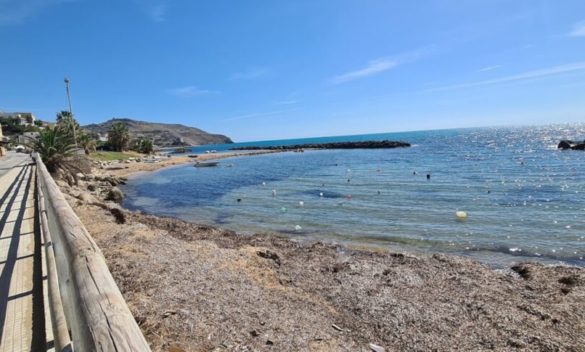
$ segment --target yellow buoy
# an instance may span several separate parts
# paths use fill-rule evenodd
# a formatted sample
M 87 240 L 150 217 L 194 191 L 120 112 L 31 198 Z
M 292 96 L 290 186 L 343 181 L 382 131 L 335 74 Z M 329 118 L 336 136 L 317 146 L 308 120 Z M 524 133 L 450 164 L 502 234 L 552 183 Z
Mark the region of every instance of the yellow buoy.
M 467 217 L 467 213 L 464 211 L 456 211 L 455 214 L 457 218 L 457 219 L 462 220 L 466 219 Z

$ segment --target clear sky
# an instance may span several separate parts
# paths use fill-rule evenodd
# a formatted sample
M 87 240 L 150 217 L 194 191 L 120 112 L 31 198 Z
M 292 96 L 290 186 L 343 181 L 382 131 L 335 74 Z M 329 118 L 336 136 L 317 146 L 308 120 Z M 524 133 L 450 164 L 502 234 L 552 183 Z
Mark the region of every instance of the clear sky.
M 443 0 L 429 1 L 367 0 L 247 1 L 229 0 L 0 0 L 0 111 L 31 111 L 44 120 L 53 120 L 56 112 L 67 107 L 63 79 L 66 75 L 71 81 L 73 112 L 82 124 L 101 122 L 113 117 L 128 117 L 141 120 L 180 123 L 227 135 L 238 141 L 511 124 L 540 124 L 585 121 L 585 0 Z

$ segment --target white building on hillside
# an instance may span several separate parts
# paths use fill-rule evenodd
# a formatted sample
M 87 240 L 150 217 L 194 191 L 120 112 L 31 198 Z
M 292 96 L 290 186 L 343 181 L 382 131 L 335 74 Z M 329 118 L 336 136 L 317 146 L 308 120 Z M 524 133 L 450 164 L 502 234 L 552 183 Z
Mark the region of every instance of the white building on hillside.
M 24 112 L 0 112 L 0 121 L 12 119 L 17 121 L 19 125 L 26 126 L 35 124 L 36 118 L 32 113 Z
M 97 133 L 97 137 L 98 141 L 103 142 L 107 142 L 108 140 L 108 133 L 102 134 L 101 133 Z

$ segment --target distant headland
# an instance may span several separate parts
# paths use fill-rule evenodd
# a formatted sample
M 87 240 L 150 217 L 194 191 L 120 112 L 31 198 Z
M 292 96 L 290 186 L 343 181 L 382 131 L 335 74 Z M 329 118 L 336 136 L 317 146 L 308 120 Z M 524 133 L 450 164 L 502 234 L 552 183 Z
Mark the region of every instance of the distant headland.
M 190 127 L 179 124 L 172 124 L 156 123 L 141 121 L 125 118 L 116 118 L 97 124 L 93 124 L 82 126 L 83 129 L 101 136 L 105 136 L 115 122 L 123 122 L 127 127 L 132 138 L 143 138 L 154 139 L 154 143 L 160 147 L 167 147 L 186 146 L 210 144 L 226 144 L 233 143 L 229 137 L 219 134 L 211 134 L 198 128 Z

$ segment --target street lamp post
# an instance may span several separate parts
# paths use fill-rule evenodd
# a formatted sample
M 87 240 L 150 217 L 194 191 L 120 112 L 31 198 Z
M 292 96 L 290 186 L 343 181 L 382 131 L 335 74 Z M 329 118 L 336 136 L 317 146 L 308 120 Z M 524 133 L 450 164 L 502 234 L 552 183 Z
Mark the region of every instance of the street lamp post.
M 68 100 L 69 109 L 70 117 L 72 120 L 73 136 L 75 145 L 77 148 L 76 131 L 75 124 L 73 120 L 72 108 L 71 105 L 70 92 L 70 88 L 69 86 L 70 82 L 68 78 L 66 77 L 65 76 L 64 81 L 66 89 L 66 92 Z

